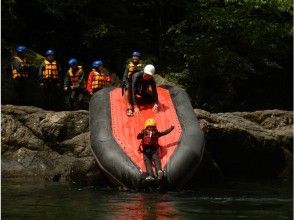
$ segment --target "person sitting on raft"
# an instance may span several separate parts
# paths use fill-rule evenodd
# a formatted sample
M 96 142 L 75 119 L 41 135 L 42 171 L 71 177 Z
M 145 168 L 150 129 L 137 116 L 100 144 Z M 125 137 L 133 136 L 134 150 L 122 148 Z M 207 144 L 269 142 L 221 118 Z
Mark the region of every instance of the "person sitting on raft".
M 137 99 L 137 95 L 141 97 L 140 102 L 140 104 L 152 103 L 153 104 L 153 108 L 151 109 L 155 112 L 158 112 L 158 95 L 156 85 L 156 83 L 153 75 L 155 74 L 155 68 L 153 65 L 149 64 L 145 66 L 143 71 L 141 71 L 137 72 L 132 75 L 131 88 L 131 96 L 129 100 L 132 103 L 128 103 L 127 115 L 132 117 L 133 113 L 138 114 L 140 111 L 139 104 Z M 130 108 L 132 105 L 134 109 Z
M 162 132 L 159 132 L 157 129 L 155 120 L 151 118 L 152 119 L 147 119 L 145 122 L 145 128 L 137 135 L 137 139 L 141 139 L 142 140 L 138 150 L 139 152 L 143 152 L 143 156 L 144 164 L 145 164 L 148 175 L 145 180 L 150 181 L 154 180 L 152 168 L 152 161 L 154 162 L 158 180 L 162 180 L 163 174 L 159 157 L 159 146 L 158 141 L 159 137 L 169 134 L 174 128 L 173 124 L 170 128 L 169 128 Z

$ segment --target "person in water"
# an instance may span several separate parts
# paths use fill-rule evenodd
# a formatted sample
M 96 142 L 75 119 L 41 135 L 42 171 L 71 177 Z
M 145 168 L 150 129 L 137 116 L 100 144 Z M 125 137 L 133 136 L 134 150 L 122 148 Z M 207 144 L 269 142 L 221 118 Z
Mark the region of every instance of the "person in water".
M 163 174 L 159 157 L 159 146 L 158 141 L 159 137 L 169 134 L 174 128 L 173 124 L 170 128 L 169 128 L 162 132 L 159 132 L 157 129 L 155 120 L 151 118 L 152 119 L 147 119 L 145 122 L 145 128 L 137 135 L 137 139 L 141 139 L 141 143 L 138 150 L 139 152 L 143 152 L 143 156 L 144 164 L 145 164 L 148 175 L 145 180 L 150 181 L 154 180 L 152 168 L 152 161 L 154 162 L 158 180 L 162 180 Z

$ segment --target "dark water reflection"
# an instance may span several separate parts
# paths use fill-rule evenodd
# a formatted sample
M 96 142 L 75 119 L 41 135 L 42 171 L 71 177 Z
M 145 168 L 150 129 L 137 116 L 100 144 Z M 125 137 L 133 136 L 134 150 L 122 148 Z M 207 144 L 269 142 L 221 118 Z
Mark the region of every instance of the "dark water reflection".
M 185 219 L 214 220 L 218 219 L 222 220 L 239 219 L 264 219 L 268 220 L 285 219 L 292 219 L 293 215 L 292 207 L 293 199 L 292 183 L 288 182 L 258 182 L 242 183 L 234 182 L 228 183 L 220 187 L 202 187 L 192 191 L 170 192 L 165 194 L 153 193 L 121 192 L 111 189 L 98 189 L 94 187 L 86 187 L 80 188 L 75 185 L 68 185 L 57 183 L 44 184 L 40 183 L 24 183 L 16 181 L 2 181 L 1 203 L 2 219 Z

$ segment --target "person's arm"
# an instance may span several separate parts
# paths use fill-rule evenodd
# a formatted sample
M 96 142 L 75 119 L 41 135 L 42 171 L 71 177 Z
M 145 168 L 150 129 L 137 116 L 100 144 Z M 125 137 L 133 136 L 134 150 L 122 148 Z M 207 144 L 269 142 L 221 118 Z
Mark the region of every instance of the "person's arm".
M 21 65 L 19 61 L 15 58 L 14 57 L 11 61 L 11 67 L 12 69 L 16 69 L 16 71 L 19 71 L 21 67 Z
M 59 62 L 56 61 L 57 70 L 58 76 L 59 81 L 61 78 L 61 72 L 62 70 L 60 64 L 59 66 Z
M 10 63 L 11 69 L 11 75 L 14 80 L 16 78 L 18 73 L 19 73 L 20 65 L 20 63 L 14 56 L 11 60 L 11 65 Z
M 61 73 L 62 69 L 60 65 L 57 63 L 58 76 L 57 81 L 58 79 L 59 87 L 62 81 L 60 80 L 62 80 L 62 76 Z
M 44 62 L 42 62 L 39 68 L 39 73 L 38 74 L 40 82 L 42 82 L 43 76 L 43 71 L 45 66 Z
M 122 81 L 126 83 L 127 83 L 128 79 L 128 65 L 126 65 L 123 76 Z
M 151 82 L 152 95 L 154 100 L 154 104 L 152 110 L 152 111 L 157 113 L 158 111 L 158 95 L 157 90 L 156 83 L 154 79 L 154 77 Z
M 143 128 L 137 136 L 138 141 L 139 139 L 143 139 L 144 134 L 144 130 Z M 142 146 L 142 142 L 141 142 L 138 148 L 138 152 L 141 153 L 143 152 Z
M 93 73 L 91 72 L 88 78 L 87 86 L 87 90 L 90 95 L 94 94 L 92 92 L 92 87 Z
M 154 77 L 151 82 L 152 94 L 154 98 L 154 104 L 158 105 L 158 95 L 157 90 L 156 83 L 154 79 Z
M 105 80 L 107 84 L 111 83 L 111 78 L 109 74 L 105 74 Z
M 79 80 L 78 84 L 80 88 L 83 88 L 85 78 L 85 74 L 83 70 L 82 70 Z
M 145 129 L 141 130 L 141 132 L 137 135 L 137 139 L 142 139 L 143 137 L 144 130 Z
M 70 77 L 68 73 L 69 72 L 67 72 L 64 79 L 64 90 L 66 91 L 68 89 L 70 82 Z
M 132 88 L 132 93 L 131 95 L 132 101 L 135 107 L 136 104 L 137 106 L 136 99 L 136 87 L 138 82 L 138 78 L 139 72 L 135 73 L 132 75 L 132 86 L 131 84 Z
M 171 127 L 161 132 L 158 132 L 158 135 L 159 137 L 169 134 L 174 128 L 173 124 Z

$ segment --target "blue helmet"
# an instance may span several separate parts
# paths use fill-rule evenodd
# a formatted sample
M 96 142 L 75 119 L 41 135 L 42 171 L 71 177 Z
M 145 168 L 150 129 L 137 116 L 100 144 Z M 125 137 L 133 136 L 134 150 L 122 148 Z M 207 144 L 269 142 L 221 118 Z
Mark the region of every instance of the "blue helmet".
M 140 52 L 136 51 L 135 50 L 132 54 L 132 56 L 140 57 L 141 56 Z
M 27 49 L 26 46 L 18 46 L 16 49 L 17 53 L 25 53 Z
M 46 51 L 46 56 L 53 55 L 55 54 L 54 50 L 50 49 Z
M 78 64 L 78 63 L 77 59 L 73 58 L 68 61 L 68 65 L 71 67 Z
M 103 65 L 102 61 L 98 60 L 96 61 L 94 61 L 92 65 L 93 68 L 98 68 L 102 65 Z

